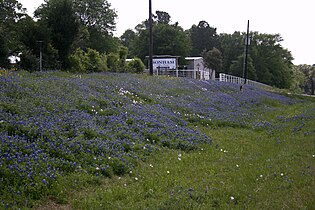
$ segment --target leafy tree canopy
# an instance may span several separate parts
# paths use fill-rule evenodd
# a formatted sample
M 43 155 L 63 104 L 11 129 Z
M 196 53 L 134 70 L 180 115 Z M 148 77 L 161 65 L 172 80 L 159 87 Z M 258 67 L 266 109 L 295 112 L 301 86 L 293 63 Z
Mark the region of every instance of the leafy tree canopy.
M 204 64 L 207 68 L 212 69 L 218 71 L 220 71 L 222 67 L 222 56 L 221 51 L 214 47 L 212 49 L 208 51 L 204 50 L 201 54 L 203 58 L 204 62 Z
M 100 32 L 104 32 L 109 34 L 113 32 L 115 30 L 116 26 L 115 19 L 117 16 L 116 11 L 110 8 L 111 4 L 106 0 L 73 0 L 74 8 L 76 15 L 79 17 L 81 24 L 89 28 L 93 28 Z
M 216 28 L 210 27 L 209 23 L 205 21 L 200 21 L 198 25 L 193 25 L 188 31 L 190 35 L 192 46 L 192 48 L 191 55 L 196 56 L 200 56 L 203 51 L 206 50 L 206 51 L 210 50 L 214 47 L 218 47 L 219 43 L 218 40 L 218 36 L 216 30 Z

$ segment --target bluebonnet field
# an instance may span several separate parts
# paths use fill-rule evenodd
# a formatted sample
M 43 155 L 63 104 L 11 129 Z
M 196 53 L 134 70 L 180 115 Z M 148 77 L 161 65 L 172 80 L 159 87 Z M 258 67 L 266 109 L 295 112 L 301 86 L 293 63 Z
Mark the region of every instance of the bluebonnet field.
M 19 73 L 0 77 L 0 195 L 0 208 L 23 206 L 31 206 L 31 202 L 46 194 L 58 179 L 72 173 L 80 173 L 108 177 L 126 174 L 140 160 L 144 159 L 163 147 L 178 149 L 187 151 L 195 149 L 202 144 L 211 144 L 211 138 L 199 132 L 196 126 L 220 127 L 221 126 L 261 128 L 272 127 L 272 123 L 261 120 L 255 109 L 259 108 L 266 111 L 271 108 L 263 107 L 262 102 L 289 104 L 293 104 L 298 101 L 287 97 L 251 87 L 245 87 L 245 91 L 240 92 L 237 85 L 212 81 L 201 81 L 181 78 L 153 77 L 145 75 L 121 74 L 105 73 L 101 74 L 77 75 L 58 72 L 47 72 L 43 73 Z

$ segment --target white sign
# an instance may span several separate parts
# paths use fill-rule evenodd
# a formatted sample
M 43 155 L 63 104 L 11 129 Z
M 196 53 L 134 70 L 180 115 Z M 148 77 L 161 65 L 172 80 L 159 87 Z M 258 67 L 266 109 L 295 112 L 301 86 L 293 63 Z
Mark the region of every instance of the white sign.
M 176 59 L 177 58 L 153 58 L 153 69 L 175 69 L 177 68 Z

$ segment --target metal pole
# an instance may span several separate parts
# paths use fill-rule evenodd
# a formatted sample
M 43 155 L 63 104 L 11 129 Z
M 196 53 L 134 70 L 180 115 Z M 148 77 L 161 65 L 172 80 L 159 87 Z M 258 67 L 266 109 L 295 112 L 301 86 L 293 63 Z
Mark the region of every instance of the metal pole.
M 152 21 L 153 23 L 152 16 L 152 4 L 151 0 L 149 0 L 149 69 L 150 75 L 153 75 L 153 31 L 152 29 L 153 25 Z
M 40 53 L 39 66 L 39 70 L 42 71 L 42 45 L 43 41 L 37 41 L 38 44 L 39 42 L 40 48 Z
M 245 80 L 244 84 L 248 83 L 247 82 L 247 76 L 248 60 L 248 49 L 250 44 L 249 33 L 249 21 L 248 19 L 247 30 L 245 45 L 245 52 L 244 67 L 244 75 L 243 75 Z

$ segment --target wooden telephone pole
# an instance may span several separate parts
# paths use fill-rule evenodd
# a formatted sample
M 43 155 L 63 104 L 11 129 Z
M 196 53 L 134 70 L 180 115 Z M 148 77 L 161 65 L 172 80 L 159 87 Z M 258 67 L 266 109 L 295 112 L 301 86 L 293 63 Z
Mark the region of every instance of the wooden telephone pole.
M 149 0 L 149 71 L 150 75 L 153 75 L 153 31 L 152 29 L 153 25 L 152 21 L 153 23 L 152 16 L 152 4 L 151 0 Z
M 244 84 L 248 83 L 247 82 L 248 62 L 248 49 L 250 44 L 249 29 L 249 21 L 248 19 L 247 27 L 247 31 L 245 43 L 245 54 L 244 63 L 243 76 L 245 80 Z

